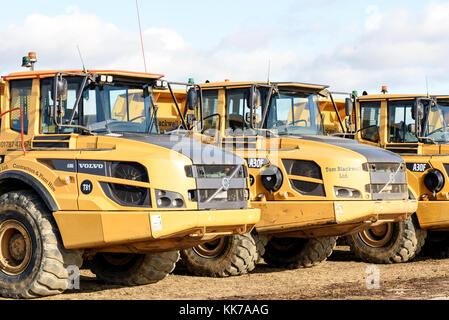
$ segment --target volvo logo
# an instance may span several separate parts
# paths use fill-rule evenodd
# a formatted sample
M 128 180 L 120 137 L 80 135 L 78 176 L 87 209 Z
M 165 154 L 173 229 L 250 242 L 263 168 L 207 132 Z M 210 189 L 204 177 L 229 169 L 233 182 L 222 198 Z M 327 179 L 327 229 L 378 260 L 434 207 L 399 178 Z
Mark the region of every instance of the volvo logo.
M 396 173 L 391 173 L 390 176 L 390 182 L 394 182 L 395 176 L 396 178 Z
M 80 168 L 85 169 L 103 169 L 104 167 L 104 165 L 102 164 L 86 163 L 79 163 Z
M 224 178 L 222 181 L 222 186 L 225 191 L 228 191 L 230 187 L 230 179 L 228 178 Z

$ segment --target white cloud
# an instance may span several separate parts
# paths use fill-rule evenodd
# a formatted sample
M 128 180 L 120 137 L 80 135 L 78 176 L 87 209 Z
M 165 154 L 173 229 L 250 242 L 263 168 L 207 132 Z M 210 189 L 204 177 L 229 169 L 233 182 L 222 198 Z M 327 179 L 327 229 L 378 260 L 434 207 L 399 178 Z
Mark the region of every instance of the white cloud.
M 284 26 L 278 30 L 269 29 L 233 30 L 224 35 L 218 33 L 215 47 L 205 42 L 201 47 L 188 42 L 175 29 L 151 28 L 143 31 L 144 42 L 149 71 L 164 74 L 171 80 L 185 80 L 192 76 L 198 81 L 220 81 L 226 78 L 233 80 L 266 80 L 268 71 L 268 61 L 271 60 L 271 77 L 273 81 L 299 81 L 329 84 L 337 91 L 349 91 L 353 89 L 376 91 L 383 85 L 389 85 L 391 91 L 413 91 L 425 87 L 425 77 L 428 77 L 431 88 L 438 89 L 442 94 L 449 79 L 449 69 L 446 61 L 449 50 L 449 3 L 431 2 L 423 12 L 414 12 L 408 9 L 382 10 L 375 6 L 369 6 L 357 30 L 353 26 L 354 20 L 345 22 L 355 30 L 349 35 L 340 33 L 344 27 L 321 23 L 318 31 L 312 24 L 298 32 L 291 32 Z M 0 69 L 3 74 L 19 70 L 22 55 L 30 51 L 37 51 L 39 60 L 38 69 L 63 69 L 82 68 L 76 46 L 80 46 L 86 65 L 89 69 L 118 69 L 144 71 L 139 33 L 123 30 L 95 15 L 82 12 L 77 7 L 71 7 L 63 14 L 51 17 L 39 14 L 30 15 L 21 23 L 11 25 L 0 34 L 0 55 Z M 332 39 L 330 44 L 325 39 Z
M 449 3 L 443 3 L 431 2 L 423 12 L 414 12 L 407 9 L 396 9 L 380 13 L 379 9 L 372 7 L 367 12 L 365 27 L 357 36 L 342 42 L 315 58 L 306 72 L 310 74 L 315 71 L 316 79 L 322 79 L 338 89 L 347 91 L 355 89 L 379 92 L 381 85 L 389 85 L 390 91 L 401 92 L 425 91 L 425 80 L 427 76 L 432 87 L 440 93 L 445 93 L 449 79 L 449 67 L 446 61 L 449 50 Z
M 4 32 L 0 33 L 0 42 L 4 44 L 0 49 L 0 53 L 3 57 L 0 61 L 0 69 L 6 73 L 18 71 L 21 57 L 30 51 L 37 51 L 39 61 L 35 68 L 42 69 L 81 69 L 81 62 L 76 48 L 79 44 L 86 67 L 92 69 L 113 69 L 143 71 L 143 61 L 139 34 L 122 30 L 92 14 L 82 13 L 74 7 L 68 9 L 67 13 L 52 17 L 36 14 L 28 16 L 23 23 L 9 26 Z M 282 75 L 288 62 L 295 59 L 295 53 L 278 50 L 273 51 L 264 48 L 263 44 L 267 38 L 268 31 L 260 35 L 259 45 L 252 47 L 243 45 L 251 40 L 251 36 L 243 37 L 236 32 L 225 37 L 217 47 L 209 48 L 197 48 L 186 42 L 180 34 L 173 30 L 160 28 L 150 28 L 143 31 L 143 38 L 148 67 L 148 71 L 165 74 L 172 80 L 185 80 L 193 75 L 198 81 L 231 79 L 266 79 L 268 62 L 271 57 L 273 69 L 271 73 Z M 253 32 L 254 38 L 259 34 Z
M 382 20 L 382 16 L 378 7 L 376 6 L 368 6 L 365 11 L 368 16 L 367 21 L 366 19 L 365 26 L 366 30 L 372 31 L 378 29 Z

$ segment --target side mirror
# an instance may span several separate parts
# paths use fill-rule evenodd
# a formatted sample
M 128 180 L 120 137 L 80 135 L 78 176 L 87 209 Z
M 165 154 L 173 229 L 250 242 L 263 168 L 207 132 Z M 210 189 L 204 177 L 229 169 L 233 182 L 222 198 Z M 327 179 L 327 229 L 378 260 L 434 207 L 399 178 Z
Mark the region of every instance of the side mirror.
M 245 121 L 248 125 L 249 124 L 251 123 L 251 112 L 247 112 L 245 115 Z M 252 116 L 253 120 L 253 124 L 257 124 L 260 120 L 259 114 L 258 116 L 257 114 L 253 113 Z
M 53 79 L 52 84 L 51 91 L 51 95 L 53 99 L 65 101 L 67 100 L 68 84 L 67 80 L 63 78 L 58 78 L 57 80 Z M 56 92 L 56 96 L 55 98 L 55 94 Z
M 346 98 L 345 103 L 345 108 L 346 116 L 352 116 L 354 108 L 354 106 L 353 102 L 350 98 Z
M 186 119 L 187 124 L 192 128 L 196 121 L 197 120 L 195 115 L 193 114 L 187 114 Z
M 261 95 L 260 90 L 255 87 L 257 86 L 252 86 L 249 90 L 249 96 L 248 94 L 247 104 L 248 108 L 252 109 L 256 109 L 257 107 L 261 105 Z
M 147 87 L 146 85 L 143 89 L 143 97 L 144 99 L 150 97 L 150 93 L 148 85 Z
M 414 107 L 412 110 L 412 119 L 415 120 L 420 121 L 423 119 L 424 115 L 424 106 L 422 102 L 418 100 L 416 100 Z
M 198 99 L 198 94 L 195 88 L 190 88 L 188 92 L 187 97 L 188 109 L 191 110 L 195 110 L 196 105 L 197 107 Z

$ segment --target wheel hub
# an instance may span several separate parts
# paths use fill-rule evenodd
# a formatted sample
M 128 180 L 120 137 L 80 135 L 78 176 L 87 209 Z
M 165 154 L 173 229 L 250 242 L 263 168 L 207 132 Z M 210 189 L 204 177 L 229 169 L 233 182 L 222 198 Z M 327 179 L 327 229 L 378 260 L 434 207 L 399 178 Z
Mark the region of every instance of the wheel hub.
M 360 237 L 364 243 L 372 247 L 379 248 L 385 246 L 391 239 L 393 235 L 393 223 L 387 223 L 365 230 L 360 233 Z
M 13 258 L 18 261 L 22 260 L 25 258 L 26 250 L 26 246 L 25 239 L 22 234 L 16 234 L 11 237 L 10 243 L 9 250 Z
M 30 235 L 25 227 L 20 222 L 13 220 L 9 220 L 0 224 L 0 270 L 10 275 L 20 275 L 28 266 L 31 260 L 32 254 L 32 247 Z
M 192 249 L 199 255 L 204 258 L 215 258 L 221 255 L 225 249 L 226 248 L 226 244 L 227 242 L 225 238 L 219 238 L 221 239 L 214 240 L 197 246 Z

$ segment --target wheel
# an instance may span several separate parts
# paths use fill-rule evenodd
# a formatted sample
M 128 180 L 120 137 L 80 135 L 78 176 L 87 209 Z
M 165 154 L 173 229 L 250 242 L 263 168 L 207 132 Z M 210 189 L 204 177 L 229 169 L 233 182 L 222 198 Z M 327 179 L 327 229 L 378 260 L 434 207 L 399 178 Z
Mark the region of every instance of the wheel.
M 420 251 L 424 244 L 427 232 L 419 228 L 415 215 L 405 220 L 400 222 L 383 224 L 363 231 L 357 234 L 346 237 L 346 239 L 351 248 L 351 251 L 358 257 L 365 262 L 383 264 L 400 263 L 412 260 Z
M 59 294 L 70 288 L 69 273 L 66 267 L 73 266 L 80 267 L 82 263 L 82 251 L 64 250 L 62 241 L 51 213 L 40 198 L 32 191 L 16 191 L 4 194 L 0 198 L 0 295 L 9 298 L 35 298 Z
M 258 249 L 263 251 L 264 243 L 266 243 L 265 238 L 254 233 L 250 234 L 248 234 L 230 236 L 217 239 L 192 248 L 181 251 L 181 258 L 185 266 L 190 273 L 200 276 L 219 277 L 239 276 L 247 273 L 253 271 L 261 256 Z
M 103 282 L 109 284 L 128 286 L 134 286 L 151 284 L 162 280 L 168 276 L 175 268 L 176 264 L 179 259 L 179 251 L 168 252 L 148 254 L 108 253 L 97 253 L 90 262 L 90 268 L 97 278 Z
M 291 269 L 301 268 L 299 267 L 307 268 L 315 266 L 326 260 L 332 253 L 336 245 L 337 237 L 328 237 L 324 238 L 311 239 L 293 238 L 272 238 L 267 244 L 265 253 L 263 257 L 266 263 L 273 266 Z
M 437 259 L 444 259 L 449 258 L 449 232 L 428 231 L 428 234 L 425 245 L 424 245 L 422 250 L 422 254 L 429 257 Z

